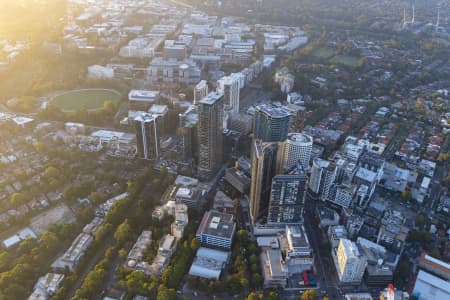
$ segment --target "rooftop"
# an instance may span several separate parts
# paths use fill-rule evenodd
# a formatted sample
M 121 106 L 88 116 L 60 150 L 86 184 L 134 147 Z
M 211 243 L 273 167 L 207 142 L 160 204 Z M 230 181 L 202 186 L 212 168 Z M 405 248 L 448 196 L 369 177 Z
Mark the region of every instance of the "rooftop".
M 289 117 L 289 113 L 288 113 L 284 110 L 281 108 L 275 107 L 271 105 L 263 104 L 256 106 L 256 110 L 268 115 L 272 118 L 282 118 Z
M 160 93 L 159 91 L 136 90 L 135 90 L 131 90 L 128 95 L 129 100 L 132 101 L 145 101 L 154 102 Z
M 234 218 L 232 214 L 222 213 L 215 211 L 210 211 L 205 213 L 197 231 L 197 235 L 204 234 L 222 237 L 232 239 L 235 228 Z
M 214 92 L 210 92 L 208 95 L 200 100 L 199 103 L 209 105 L 213 105 L 223 97 L 223 95 L 222 93 Z
M 289 133 L 288 136 L 288 140 L 293 142 L 296 143 L 313 143 L 313 140 L 311 136 L 301 133 Z

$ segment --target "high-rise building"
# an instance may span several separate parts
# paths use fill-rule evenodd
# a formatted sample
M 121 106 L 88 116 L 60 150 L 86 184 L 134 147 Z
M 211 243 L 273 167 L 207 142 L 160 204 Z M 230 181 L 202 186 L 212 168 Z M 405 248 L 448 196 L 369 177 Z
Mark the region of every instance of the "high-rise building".
M 360 283 L 363 277 L 365 270 L 367 266 L 367 259 L 364 254 L 364 252 L 359 249 L 356 243 L 350 240 L 346 239 L 340 239 L 339 244 L 337 248 L 332 250 L 332 255 L 335 265 L 338 276 L 341 283 Z
M 177 162 L 182 165 L 187 166 L 192 166 L 197 156 L 197 131 L 198 115 L 197 111 L 196 106 L 192 105 L 183 113 L 179 113 L 179 126 L 177 130 Z
M 215 92 L 211 92 L 205 97 L 199 101 L 198 110 L 198 127 L 197 131 L 198 137 L 198 146 L 199 154 L 198 171 L 200 176 L 204 178 L 208 178 L 214 174 L 220 167 L 223 161 L 223 94 Z
M 305 200 L 307 180 L 307 176 L 304 172 L 303 174 L 282 175 L 278 175 L 273 178 L 271 188 L 268 215 L 268 223 L 296 223 L 301 221 L 303 214 L 303 209 Z
M 289 170 L 294 167 L 300 162 L 305 168 L 309 167 L 312 149 L 313 142 L 313 138 L 308 135 L 300 133 L 289 133 L 287 139 L 280 144 L 280 148 L 278 157 L 279 161 L 278 163 L 279 173 L 283 173 Z
M 252 223 L 256 223 L 256 221 L 265 215 L 267 216 L 267 211 L 269 203 L 272 179 L 276 174 L 276 160 L 278 147 L 278 143 L 267 143 L 260 140 L 254 140 L 252 152 L 251 175 L 250 198 L 250 215 Z
M 201 80 L 194 88 L 194 104 L 198 104 L 199 101 L 203 98 L 207 96 L 208 92 L 208 85 L 206 80 Z
M 240 93 L 239 82 L 238 78 L 229 76 L 225 76 L 218 80 L 217 85 L 217 91 L 224 94 L 224 109 L 233 113 L 239 113 L 239 101 Z
M 157 132 L 157 120 L 158 116 L 146 113 L 143 113 L 134 119 L 137 141 L 137 151 L 140 158 L 147 159 L 158 159 L 160 151 L 159 148 L 159 138 Z
M 319 195 L 320 199 L 324 201 L 328 199 L 329 192 L 331 187 L 334 182 L 336 174 L 336 166 L 334 163 L 324 160 L 318 158 L 318 159 L 313 160 L 310 179 L 309 184 L 309 188 L 315 193 Z
M 279 142 L 284 141 L 287 137 L 289 131 L 290 121 L 290 116 L 285 110 L 265 104 L 257 106 L 254 113 L 253 132 L 255 139 L 260 139 L 264 142 Z

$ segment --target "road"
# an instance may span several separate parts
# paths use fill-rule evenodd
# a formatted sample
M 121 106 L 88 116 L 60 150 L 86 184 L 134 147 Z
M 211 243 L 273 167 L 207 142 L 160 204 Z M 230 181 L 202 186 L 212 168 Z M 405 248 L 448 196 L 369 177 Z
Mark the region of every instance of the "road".
M 314 216 L 314 199 L 308 198 L 305 207 L 304 221 L 305 229 L 307 232 L 311 246 L 315 255 L 314 263 L 315 263 L 316 278 L 319 288 L 319 294 L 324 290 L 330 299 L 339 299 L 342 297 L 336 282 L 336 274 L 333 266 L 331 260 L 324 260 L 325 255 L 323 255 L 320 246 L 322 242 L 322 232 L 313 216 Z M 331 257 L 328 252 L 325 257 Z

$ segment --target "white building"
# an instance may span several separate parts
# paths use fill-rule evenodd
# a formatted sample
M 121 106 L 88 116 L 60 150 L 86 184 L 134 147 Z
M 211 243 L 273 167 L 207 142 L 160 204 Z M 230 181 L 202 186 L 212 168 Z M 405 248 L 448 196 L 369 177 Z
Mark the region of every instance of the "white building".
M 222 271 L 225 267 L 229 259 L 229 252 L 206 248 L 200 247 L 197 251 L 196 256 L 191 266 L 189 271 L 189 275 L 196 276 L 208 279 L 212 279 L 219 280 Z
M 446 300 L 450 299 L 450 284 L 449 282 L 424 271 L 420 270 L 416 279 L 415 285 L 412 294 L 413 298 L 415 296 L 419 300 L 431 300 L 429 299 L 438 300 Z
M 299 160 L 304 168 L 308 168 L 310 164 L 311 155 L 313 143 L 313 139 L 311 136 L 301 133 L 289 133 L 286 141 L 282 142 L 280 146 L 278 161 L 279 160 L 280 171 L 283 172 L 287 171 L 291 169 L 298 164 Z
M 320 199 L 324 201 L 328 199 L 329 192 L 331 187 L 335 180 L 336 174 L 336 165 L 328 161 L 318 158 L 313 160 L 310 179 L 309 184 L 309 188 L 315 193 L 319 195 Z
M 208 92 L 208 85 L 206 80 L 201 80 L 194 88 L 194 104 L 196 104 L 203 98 L 207 96 Z
M 363 253 L 359 250 L 357 244 L 349 240 L 345 239 L 340 239 L 339 244 L 337 249 L 332 249 L 332 255 L 335 265 L 338 276 L 341 283 L 360 283 L 363 277 L 367 264 L 367 260 Z
M 225 76 L 217 81 L 217 92 L 224 94 L 224 110 L 229 111 L 233 113 L 239 113 L 239 99 L 240 95 L 239 80 L 238 78 L 229 76 Z
M 93 65 L 88 67 L 88 77 L 91 78 L 113 78 L 114 76 L 114 69 L 111 68 L 98 65 Z

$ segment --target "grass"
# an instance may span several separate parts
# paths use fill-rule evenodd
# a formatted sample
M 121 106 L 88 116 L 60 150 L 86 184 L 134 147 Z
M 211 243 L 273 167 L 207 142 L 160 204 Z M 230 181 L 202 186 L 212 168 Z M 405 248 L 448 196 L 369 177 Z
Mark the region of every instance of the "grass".
M 313 52 L 313 56 L 320 58 L 328 59 L 335 55 L 335 51 L 329 48 L 324 47 L 320 47 L 322 48 L 319 48 L 315 51 Z
M 343 55 L 337 55 L 330 59 L 330 63 L 343 65 L 354 68 L 358 66 L 359 58 L 351 56 Z
M 53 104 L 64 112 L 73 112 L 79 110 L 86 110 L 90 111 L 103 109 L 103 103 L 108 100 L 112 102 L 115 107 L 120 101 L 120 93 L 111 90 L 99 89 L 87 89 L 85 90 L 76 90 L 67 92 L 59 95 L 53 98 L 52 104 Z

